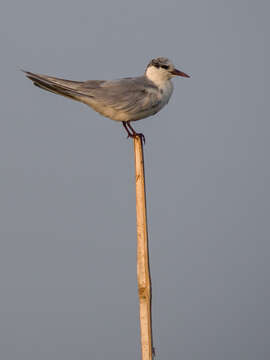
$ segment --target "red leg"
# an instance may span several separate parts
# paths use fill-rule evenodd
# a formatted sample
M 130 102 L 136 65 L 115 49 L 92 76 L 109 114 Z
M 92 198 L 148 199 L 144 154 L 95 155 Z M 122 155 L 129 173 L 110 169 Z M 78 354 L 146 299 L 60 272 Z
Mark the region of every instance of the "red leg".
M 127 132 L 128 135 L 127 138 L 135 136 L 133 134 L 133 132 L 132 134 L 127 126 L 127 123 L 123 121 L 122 123 L 124 127 Z
M 127 123 L 128 128 L 132 131 L 132 137 L 134 137 L 139 136 L 142 140 L 145 145 L 145 138 L 143 134 L 144 133 L 137 133 L 132 127 L 129 121 Z

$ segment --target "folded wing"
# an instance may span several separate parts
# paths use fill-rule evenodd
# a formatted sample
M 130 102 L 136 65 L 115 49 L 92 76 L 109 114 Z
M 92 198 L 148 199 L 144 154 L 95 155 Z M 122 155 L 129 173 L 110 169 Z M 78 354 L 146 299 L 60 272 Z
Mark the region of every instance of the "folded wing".
M 117 120 L 117 113 L 128 113 L 132 121 L 144 117 L 149 110 L 153 114 L 159 110 L 160 102 L 157 87 L 150 81 L 146 77 L 126 78 L 118 80 L 108 81 L 89 80 L 84 82 L 76 81 L 72 81 L 24 71 L 27 77 L 38 87 L 51 92 L 83 102 L 92 107 L 97 111 L 106 116 Z

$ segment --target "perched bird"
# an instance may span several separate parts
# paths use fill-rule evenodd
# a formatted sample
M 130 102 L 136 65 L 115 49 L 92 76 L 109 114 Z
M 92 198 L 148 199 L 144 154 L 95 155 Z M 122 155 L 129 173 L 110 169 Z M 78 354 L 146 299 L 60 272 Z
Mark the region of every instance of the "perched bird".
M 180 76 L 189 78 L 190 76 L 181 71 L 177 70 L 169 59 L 163 57 L 159 57 L 150 61 L 143 76 L 124 78 L 110 81 L 102 80 L 72 81 L 29 72 L 23 70 L 28 78 L 33 81 L 34 85 L 51 92 L 62 95 L 86 104 L 104 116 L 116 121 L 121 121 L 129 137 L 141 136 L 144 141 L 144 135 L 136 132 L 132 127 L 130 122 L 139 120 L 154 115 L 159 111 L 168 103 L 173 91 L 173 85 L 170 79 L 176 76 Z

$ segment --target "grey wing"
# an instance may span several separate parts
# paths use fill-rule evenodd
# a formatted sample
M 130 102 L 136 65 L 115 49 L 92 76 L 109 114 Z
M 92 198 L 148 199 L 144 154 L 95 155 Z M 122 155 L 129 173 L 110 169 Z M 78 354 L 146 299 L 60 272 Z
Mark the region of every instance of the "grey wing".
M 159 107 L 161 101 L 158 95 L 158 88 L 144 77 L 138 77 L 136 78 L 127 78 L 111 81 L 103 81 L 96 86 L 95 82 L 91 81 L 86 81 L 79 87 L 79 91 L 87 96 L 91 96 L 93 100 L 107 107 L 113 108 L 114 110 L 122 112 L 127 112 L 131 115 L 134 114 L 138 114 L 138 112 L 153 111 Z
M 89 80 L 84 82 L 76 81 L 72 81 L 24 71 L 29 79 L 37 86 L 45 90 L 86 103 L 105 116 L 115 118 L 119 116 L 119 113 L 128 114 L 128 119 L 135 120 L 156 113 L 160 108 L 160 100 L 157 87 L 143 76 L 134 78 L 126 78 L 118 80 L 110 81 Z
M 67 80 L 40 74 L 37 74 L 30 72 L 22 70 L 26 75 L 29 79 L 33 81 L 34 85 L 45 90 L 80 101 L 82 101 L 82 97 L 86 97 L 86 94 L 80 92 L 80 89 L 85 82 Z M 104 81 L 92 81 L 92 88 L 100 86 Z M 89 92 L 88 96 L 91 97 L 91 95 Z

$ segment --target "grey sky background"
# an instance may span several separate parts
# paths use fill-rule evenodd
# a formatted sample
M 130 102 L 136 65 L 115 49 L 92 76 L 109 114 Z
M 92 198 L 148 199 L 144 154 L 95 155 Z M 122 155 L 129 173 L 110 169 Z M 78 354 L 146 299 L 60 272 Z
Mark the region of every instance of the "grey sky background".
M 140 354 L 137 289 L 136 278 L 136 233 L 133 152 L 132 141 L 127 140 L 121 125 L 102 117 L 84 105 L 37 89 L 19 72 L 19 68 L 75 80 L 109 79 L 142 74 L 150 58 L 166 55 L 182 70 L 191 75 L 191 79 L 174 79 L 175 90 L 169 105 L 156 115 L 133 125 L 146 135 L 145 153 L 149 230 L 153 287 L 153 314 L 154 338 L 158 359 L 213 360 L 264 360 L 270 357 L 269 222 L 269 62 L 269 1 L 233 0 L 133 1 L 72 1 L 2 0 L 0 15 L 1 48 L 0 211 L 0 358 L 8 360 L 138 359 Z

